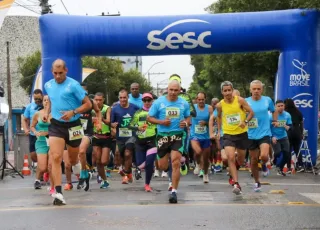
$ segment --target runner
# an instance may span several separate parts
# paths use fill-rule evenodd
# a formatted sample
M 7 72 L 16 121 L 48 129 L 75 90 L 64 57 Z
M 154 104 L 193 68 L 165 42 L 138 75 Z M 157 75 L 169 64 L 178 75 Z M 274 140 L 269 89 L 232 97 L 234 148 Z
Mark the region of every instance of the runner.
M 133 118 L 130 123 L 129 128 L 135 131 L 137 136 L 137 140 L 135 144 L 135 150 L 137 166 L 135 174 L 136 181 L 141 178 L 141 170 L 145 168 L 145 192 L 152 192 L 152 188 L 150 186 L 150 182 L 152 177 L 157 150 L 155 143 L 156 131 L 156 125 L 147 122 L 147 117 L 148 113 L 153 101 L 153 96 L 149 93 L 143 93 L 142 100 L 144 104 L 143 108 L 135 112 Z
M 48 127 L 50 123 L 50 115 L 47 122 L 42 122 L 42 118 L 47 108 L 49 103 L 49 99 L 48 96 L 44 96 L 43 101 L 43 103 L 44 109 L 41 110 L 35 113 L 33 117 L 30 130 L 34 133 L 37 138 L 35 145 L 35 149 L 37 154 L 37 173 L 34 185 L 35 190 L 36 189 L 41 189 L 40 175 L 45 173 L 48 172 L 48 151 L 49 151 L 47 135 L 48 137 Z M 51 174 L 49 174 L 51 180 Z
M 272 141 L 272 145 L 274 152 L 274 157 L 273 164 L 275 165 L 277 164 L 277 160 L 281 153 L 282 151 L 283 155 L 282 160 L 280 163 L 277 175 L 287 176 L 285 175 L 287 174 L 283 172 L 283 167 L 284 169 L 285 164 L 287 164 L 288 171 L 286 172 L 291 173 L 291 158 L 290 145 L 287 133 L 287 131 L 291 128 L 292 124 L 291 116 L 288 112 L 284 111 L 284 103 L 282 100 L 278 100 L 277 102 L 276 100 L 276 110 L 278 113 L 278 127 L 273 127 L 275 126 L 271 125 Z M 273 118 L 272 117 L 269 113 L 269 117 L 272 123 Z
M 214 109 L 209 105 L 205 104 L 206 97 L 206 93 L 201 92 L 197 94 L 197 104 L 194 105 L 197 115 L 196 117 L 192 117 L 191 134 L 190 136 L 191 144 L 195 154 L 196 167 L 193 174 L 199 174 L 199 177 L 203 176 L 203 183 L 209 183 L 209 179 L 208 170 L 210 158 L 210 148 L 211 144 L 209 134 L 208 123 L 209 125 L 209 119 Z
M 55 186 L 56 193 L 51 196 L 54 198 L 53 205 L 65 205 L 66 203 L 62 194 L 61 179 L 61 166 L 62 158 L 65 146 L 66 144 L 69 154 L 69 159 L 71 164 L 75 166 L 78 162 L 79 146 L 84 133 L 80 120 L 80 114 L 85 112 L 91 109 L 92 105 L 89 98 L 87 97 L 85 92 L 78 82 L 73 79 L 66 76 L 68 71 L 65 63 L 62 59 L 57 59 L 52 66 L 53 79 L 45 83 L 45 89 L 50 99 L 48 108 L 43 116 L 43 121 L 47 123 L 50 110 L 52 115 L 51 123 L 49 127 L 49 139 L 50 153 L 52 157 L 52 170 L 53 182 Z
M 141 109 L 143 106 L 142 98 L 142 94 L 139 93 L 139 84 L 137 83 L 132 83 L 130 87 L 131 94 L 130 92 L 129 97 L 129 103 L 135 104 L 137 106 Z
M 102 117 L 100 109 L 95 101 L 90 99 L 92 106 L 92 108 L 86 112 L 81 114 L 80 118 L 82 126 L 84 131 L 84 135 L 82 138 L 80 146 L 79 155 L 79 159 L 81 164 L 81 168 L 79 181 L 77 187 L 77 189 L 83 189 L 86 191 L 90 190 L 89 189 L 89 183 L 92 176 L 91 172 L 87 169 L 87 151 L 90 145 L 92 144 L 93 140 L 93 134 L 94 130 L 99 132 L 102 128 L 101 121 L 102 121 Z M 95 127 L 93 128 L 92 114 L 95 114 L 96 118 L 95 123 Z M 86 84 L 81 84 L 84 90 L 88 93 Z M 86 185 L 83 185 L 85 181 Z
M 245 157 L 245 151 L 247 148 L 248 137 L 247 130 L 247 124 L 251 119 L 254 115 L 252 110 L 245 100 L 242 98 L 237 96 L 233 96 L 233 87 L 232 83 L 228 81 L 224 81 L 221 85 L 222 94 L 224 98 L 217 106 L 218 117 L 217 118 L 218 124 L 218 128 L 217 139 L 220 139 L 221 126 L 222 124 L 223 136 L 223 142 L 225 151 L 228 158 L 228 162 L 229 170 L 234 182 L 233 189 L 233 193 L 237 194 L 237 195 L 241 194 L 241 188 L 238 182 L 238 176 L 236 162 L 238 165 L 242 165 Z M 237 149 L 237 161 L 235 154 Z M 248 115 L 246 119 L 246 111 Z
M 112 140 L 110 126 L 110 120 L 111 108 L 104 104 L 105 99 L 103 93 L 99 92 L 95 93 L 94 102 L 97 106 L 97 110 L 92 111 L 93 120 L 94 124 L 93 133 L 94 131 L 93 140 L 93 153 L 95 161 L 97 166 L 98 176 L 98 180 L 101 184 L 99 189 L 105 189 L 109 187 L 109 183 L 106 175 L 105 168 L 108 164 L 110 159 L 110 152 L 112 145 Z M 102 116 L 102 128 L 99 127 L 100 116 Z M 96 112 L 99 111 L 99 113 Z M 101 182 L 100 180 L 101 177 Z
M 181 90 L 180 82 L 176 80 L 171 80 L 168 85 L 168 94 L 157 99 L 153 104 L 149 112 L 149 116 L 147 120 L 151 123 L 157 124 L 157 133 L 158 163 L 160 168 L 166 171 L 169 169 L 169 159 L 172 166 L 172 190 L 169 199 L 169 203 L 177 203 L 177 190 L 180 178 L 180 161 L 185 148 L 184 146 L 186 137 L 185 128 L 189 126 L 190 122 L 190 111 L 189 104 L 182 98 L 178 97 Z
M 134 135 L 132 135 L 132 130 L 128 129 L 128 127 L 134 114 L 140 108 L 135 105 L 128 102 L 128 92 L 125 90 L 121 90 L 119 93 L 119 103 L 114 106 L 111 112 L 111 126 L 116 129 L 116 134 L 117 146 L 116 155 L 120 155 L 120 159 L 122 158 L 124 161 L 124 169 L 119 172 L 122 177 L 122 184 L 127 184 L 133 182 L 132 171 L 132 155 L 134 150 L 134 146 L 136 139 Z M 119 156 L 116 157 L 119 158 Z
M 31 131 L 30 133 L 30 125 L 33 119 L 34 114 L 43 108 L 42 102 L 43 100 L 43 92 L 39 89 L 35 89 L 33 93 L 33 96 L 34 102 L 31 102 L 26 108 L 23 115 L 22 124 L 25 134 L 29 136 L 29 147 L 30 157 L 33 163 L 37 163 L 37 156 L 35 148 L 35 145 L 37 138 L 33 132 Z M 40 173 L 38 167 L 36 170 L 36 179 L 40 179 L 42 174 Z
M 250 83 L 250 91 L 253 96 L 246 98 L 247 103 L 249 104 L 252 109 L 254 113 L 252 120 L 248 123 L 249 149 L 251 169 L 254 180 L 255 180 L 254 191 L 258 192 L 261 191 L 261 185 L 259 177 L 259 167 L 258 165 L 260 156 L 263 163 L 262 165 L 263 175 L 266 176 L 269 174 L 269 170 L 265 165 L 269 159 L 269 154 L 271 138 L 271 131 L 270 126 L 269 115 L 268 110 L 273 114 L 273 125 L 277 125 L 277 120 L 278 114 L 270 97 L 262 96 L 263 90 L 263 86 L 262 82 L 258 80 L 255 80 Z

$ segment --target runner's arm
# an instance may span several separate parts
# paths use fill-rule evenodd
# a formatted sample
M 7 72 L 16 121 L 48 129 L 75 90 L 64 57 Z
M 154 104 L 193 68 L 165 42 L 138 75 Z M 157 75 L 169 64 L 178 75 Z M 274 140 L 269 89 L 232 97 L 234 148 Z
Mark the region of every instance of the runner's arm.
M 217 111 L 217 124 L 218 134 L 222 133 L 221 132 L 221 125 L 222 119 L 221 121 L 222 117 L 222 108 L 220 103 L 218 103 L 216 107 Z
M 191 95 L 186 94 L 187 98 L 188 96 L 188 101 L 190 108 L 190 114 L 192 117 L 196 117 L 197 115 L 197 113 L 193 103 L 192 104 L 192 100 L 190 96 Z
M 248 114 L 246 120 L 249 121 L 251 120 L 254 115 L 254 112 L 253 111 L 245 99 L 241 97 L 239 97 L 239 102 L 245 112 L 246 111 Z
M 136 111 L 131 121 L 130 122 L 130 123 L 128 127 L 130 129 L 134 131 L 138 131 L 139 129 L 138 125 L 139 115 L 138 117 L 139 111 Z
M 88 96 L 87 97 L 86 95 L 82 101 L 82 105 L 74 110 L 79 114 L 85 113 L 86 112 L 92 108 L 92 105 L 90 100 Z
M 214 116 L 213 112 L 210 116 L 209 121 L 209 135 L 214 134 Z
M 105 112 L 105 117 L 102 117 L 102 121 L 107 125 L 110 125 L 111 123 L 111 113 L 112 109 L 110 106 L 107 110 L 106 114 Z
M 98 122 L 101 122 L 102 120 L 102 114 L 97 104 L 93 101 L 92 100 L 93 106 L 93 110 L 95 111 L 95 115 L 97 118 Z
M 164 121 L 165 120 L 161 120 L 154 118 L 156 117 L 152 117 L 148 115 L 147 117 L 147 121 L 153 124 L 156 124 L 163 125 Z
M 30 128 L 30 129 L 35 135 L 37 133 L 36 128 L 35 128 L 38 122 L 38 115 L 39 113 L 38 112 L 34 114 Z

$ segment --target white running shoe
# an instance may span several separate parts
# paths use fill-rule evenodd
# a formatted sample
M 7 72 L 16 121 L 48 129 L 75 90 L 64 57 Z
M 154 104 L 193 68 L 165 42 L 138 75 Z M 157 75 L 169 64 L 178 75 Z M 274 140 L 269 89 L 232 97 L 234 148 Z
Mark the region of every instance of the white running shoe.
M 200 172 L 200 168 L 198 164 L 196 164 L 196 166 L 193 173 L 195 174 L 193 175 L 198 175 Z
M 159 177 L 160 175 L 159 169 L 158 171 L 157 168 L 154 172 L 154 177 Z
M 209 178 L 208 174 L 204 174 L 203 179 L 204 184 L 205 183 L 209 183 Z
M 163 178 L 167 178 L 168 177 L 168 173 L 164 171 L 162 171 L 162 173 L 161 177 Z
M 63 195 L 60 193 L 55 193 L 53 194 L 52 195 L 53 199 L 54 197 L 53 204 L 54 205 L 66 205 L 66 201 L 64 199 Z

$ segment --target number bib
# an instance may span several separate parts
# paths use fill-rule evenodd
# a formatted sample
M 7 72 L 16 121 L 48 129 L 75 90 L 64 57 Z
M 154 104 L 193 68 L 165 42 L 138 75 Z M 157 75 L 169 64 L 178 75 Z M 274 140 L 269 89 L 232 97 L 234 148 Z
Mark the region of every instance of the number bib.
M 203 134 L 207 133 L 207 127 L 205 126 L 195 125 L 195 133 L 198 134 Z
M 80 139 L 84 136 L 84 131 L 82 126 L 80 125 L 78 126 L 74 126 L 76 127 L 69 128 L 69 140 L 72 141 Z
M 119 128 L 119 137 L 131 137 L 132 135 L 132 130 L 131 130 L 127 128 Z
M 258 119 L 256 118 L 252 118 L 248 123 L 248 128 L 258 128 Z
M 144 131 L 138 131 L 137 130 L 136 135 L 146 137 L 146 130 Z
M 226 115 L 227 124 L 230 125 L 239 125 L 240 123 L 240 114 L 238 113 L 236 114 Z
M 87 128 L 88 120 L 86 119 L 80 119 L 81 121 L 82 126 L 85 131 Z
M 175 118 L 179 118 L 180 116 L 180 110 L 179 108 L 171 107 L 167 107 L 166 110 L 166 118 L 171 118 L 169 119 Z
M 286 123 L 286 120 L 278 120 L 278 121 L 279 126 L 277 127 L 285 127 Z

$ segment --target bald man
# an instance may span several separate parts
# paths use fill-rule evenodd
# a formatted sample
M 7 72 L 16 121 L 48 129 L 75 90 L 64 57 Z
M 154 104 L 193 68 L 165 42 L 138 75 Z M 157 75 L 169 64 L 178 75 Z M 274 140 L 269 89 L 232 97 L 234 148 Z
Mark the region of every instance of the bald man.
M 92 108 L 92 104 L 85 91 L 77 81 L 67 76 L 68 70 L 64 61 L 60 59 L 57 59 L 52 66 L 53 79 L 45 83 L 44 87 L 49 97 L 50 101 L 48 108 L 45 112 L 46 113 L 43 117 L 44 122 L 48 122 L 48 118 L 50 111 L 52 116 L 51 123 L 49 127 L 49 136 L 50 156 L 52 160 L 52 174 L 56 192 L 51 196 L 54 198 L 53 205 L 65 205 L 66 203 L 62 194 L 61 181 L 61 166 L 62 158 L 65 146 L 67 145 L 70 165 L 76 165 L 78 161 L 79 148 L 84 132 L 80 119 L 80 114 L 84 113 Z
M 182 155 L 184 152 L 184 147 L 186 135 L 185 128 L 189 126 L 190 122 L 190 108 L 188 103 L 183 99 L 179 95 L 181 91 L 181 84 L 176 80 L 171 80 L 168 85 L 168 94 L 159 98 L 153 104 L 149 111 L 149 115 L 147 119 L 150 123 L 157 124 L 157 131 L 158 131 L 156 140 L 158 151 L 157 150 L 159 168 L 167 172 L 169 168 L 169 160 L 172 165 L 172 190 L 169 199 L 169 203 L 177 203 L 177 190 L 180 178 L 180 162 Z

